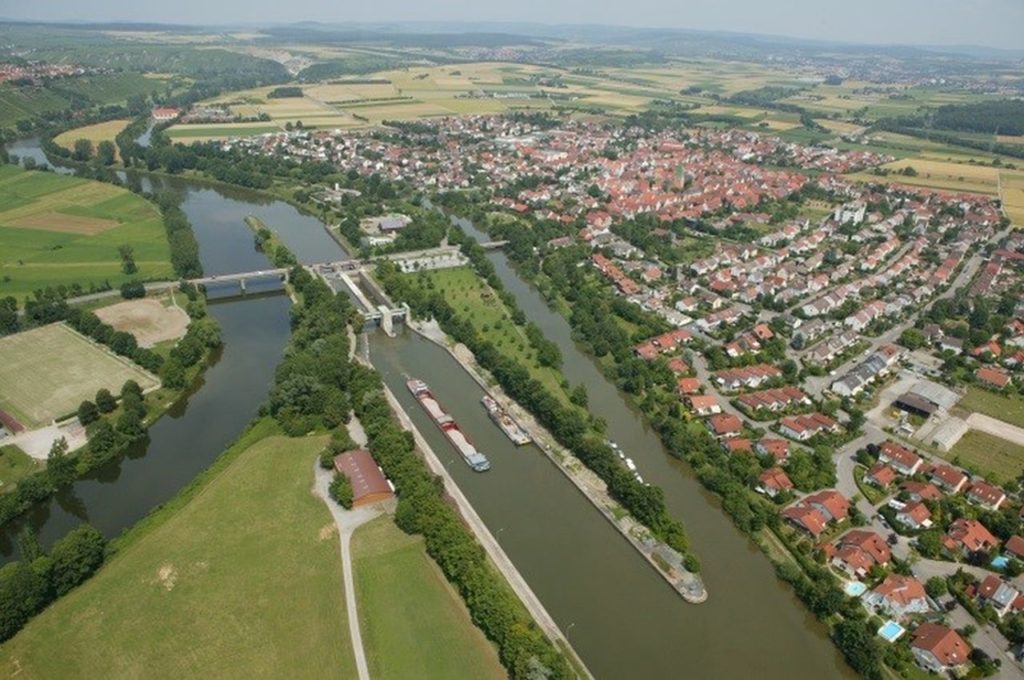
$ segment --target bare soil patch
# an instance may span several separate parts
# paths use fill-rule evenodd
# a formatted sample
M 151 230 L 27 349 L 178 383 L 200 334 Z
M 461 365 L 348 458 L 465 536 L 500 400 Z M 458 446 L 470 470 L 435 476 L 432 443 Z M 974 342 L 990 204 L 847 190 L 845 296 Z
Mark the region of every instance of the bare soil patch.
M 95 313 L 103 321 L 118 330 L 131 333 L 141 347 L 152 347 L 161 342 L 178 339 L 184 335 L 189 323 L 189 318 L 185 311 L 175 306 L 165 307 L 160 300 L 152 298 L 125 301 L 98 309 Z

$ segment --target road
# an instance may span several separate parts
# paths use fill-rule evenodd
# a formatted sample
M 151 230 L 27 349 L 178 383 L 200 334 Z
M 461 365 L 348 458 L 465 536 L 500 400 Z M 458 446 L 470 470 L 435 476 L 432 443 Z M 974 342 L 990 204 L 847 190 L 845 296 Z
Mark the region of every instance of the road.
M 318 460 L 314 460 L 314 493 L 322 499 L 331 513 L 339 532 L 340 546 L 347 613 L 350 634 L 359 680 L 369 680 L 370 676 L 362 640 L 359 621 L 351 555 L 351 537 L 356 529 L 380 515 L 383 508 L 376 506 L 366 506 L 345 510 L 329 496 L 329 487 L 333 476 L 332 471 L 323 469 Z

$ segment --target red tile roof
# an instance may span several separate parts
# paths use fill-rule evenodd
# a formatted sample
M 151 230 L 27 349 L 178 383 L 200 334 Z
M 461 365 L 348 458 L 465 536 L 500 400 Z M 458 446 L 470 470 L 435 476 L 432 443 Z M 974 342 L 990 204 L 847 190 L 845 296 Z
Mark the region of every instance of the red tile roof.
M 944 666 L 950 667 L 967 664 L 971 648 L 957 632 L 945 626 L 933 623 L 922 623 L 914 632 L 911 647 L 929 652 Z

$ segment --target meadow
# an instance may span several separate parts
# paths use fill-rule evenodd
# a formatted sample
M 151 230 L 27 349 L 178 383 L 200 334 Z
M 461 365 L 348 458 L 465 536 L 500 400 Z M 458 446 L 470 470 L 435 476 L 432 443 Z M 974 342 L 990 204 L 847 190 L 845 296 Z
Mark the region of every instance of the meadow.
M 555 369 L 541 366 L 537 359 L 537 352 L 529 342 L 523 329 L 513 323 L 506 307 L 489 286 L 469 266 L 431 271 L 408 275 L 420 285 L 440 291 L 459 317 L 469 320 L 481 335 L 496 345 L 505 354 L 529 369 L 532 376 L 544 384 L 550 392 L 568 403 L 560 372 Z
M 346 622 L 337 531 L 324 503 L 310 492 L 315 456 L 326 441 L 323 437 L 292 439 L 276 436 L 263 439 L 271 428 L 264 423 L 246 433 L 183 502 L 174 502 L 134 529 L 99 574 L 42 612 L 0 650 L 0 673 L 27 678 L 86 677 L 217 678 L 290 677 L 352 678 L 356 675 Z
M 24 120 L 32 120 L 41 115 L 65 110 L 71 107 L 73 98 L 83 99 L 98 105 L 123 103 L 132 95 L 145 95 L 167 89 L 167 83 L 160 79 L 150 78 L 138 73 L 112 73 L 108 74 L 85 75 L 59 79 L 48 86 L 17 86 L 9 84 L 0 84 L 0 128 L 11 127 Z
M 24 171 L 12 166 L 0 166 L 0 296 L 29 297 L 34 290 L 45 287 L 77 284 L 86 290 L 92 285 L 117 285 L 132 279 L 160 280 L 174 278 L 162 219 L 156 206 L 141 197 L 111 184 L 35 171 Z M 118 248 L 123 245 L 131 245 L 138 272 L 130 275 L 124 273 Z
M 78 139 L 87 139 L 93 144 L 94 150 L 100 142 L 107 141 L 114 142 L 117 135 L 127 126 L 130 121 L 125 119 L 118 119 L 72 129 L 64 132 L 54 138 L 55 143 L 72 151 L 75 143 Z M 115 155 L 120 155 L 118 150 Z
M 425 551 L 422 537 L 407 535 L 397 528 L 390 517 L 383 516 L 356 530 L 352 540 L 353 558 L 361 628 L 371 676 L 379 679 L 430 678 L 506 678 L 494 647 L 473 624 L 460 598 Z
M 965 395 L 957 404 L 958 408 L 971 412 L 977 412 L 1010 423 L 1024 429 L 1024 398 L 1012 398 L 975 386 L 969 386 Z
M 961 439 L 948 453 L 943 456 L 978 472 L 996 482 L 1014 480 L 1024 472 L 1024 447 L 995 436 L 971 429 Z
M 16 445 L 0 446 L 0 494 L 15 490 L 18 480 L 43 468 L 45 464 L 32 458 Z
M 103 387 L 117 394 L 126 380 L 136 380 L 144 390 L 159 384 L 157 379 L 128 360 L 113 354 L 62 323 L 37 328 L 0 338 L 0 408 L 28 427 L 42 426 L 57 418 L 74 412 L 84 399 L 93 399 L 97 391 Z

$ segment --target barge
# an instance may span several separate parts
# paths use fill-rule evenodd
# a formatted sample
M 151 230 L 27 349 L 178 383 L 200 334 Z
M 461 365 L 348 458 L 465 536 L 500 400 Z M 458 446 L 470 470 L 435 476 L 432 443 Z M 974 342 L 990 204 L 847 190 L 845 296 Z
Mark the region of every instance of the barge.
M 449 441 L 462 456 L 467 464 L 475 471 L 482 472 L 490 469 L 490 463 L 484 454 L 477 450 L 452 417 L 441 406 L 431 392 L 427 384 L 419 379 L 409 379 L 407 383 L 407 387 Z
M 489 395 L 482 396 L 481 402 L 491 419 L 512 442 L 517 445 L 524 445 L 530 443 L 532 439 L 522 426 L 493 398 Z

